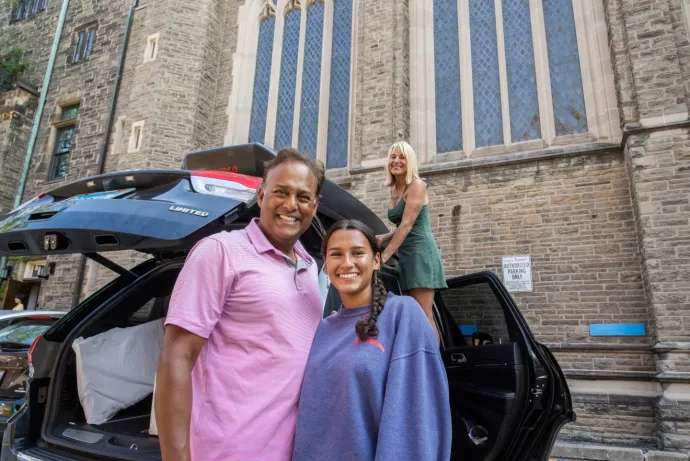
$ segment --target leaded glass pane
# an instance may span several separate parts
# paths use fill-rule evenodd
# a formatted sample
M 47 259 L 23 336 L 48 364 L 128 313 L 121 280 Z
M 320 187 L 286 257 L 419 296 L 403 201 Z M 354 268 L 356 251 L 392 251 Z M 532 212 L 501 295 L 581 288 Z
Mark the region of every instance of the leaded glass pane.
M 85 48 L 84 57 L 85 60 L 89 59 L 92 51 L 93 46 L 95 39 L 96 30 L 91 28 L 88 32 L 88 36 L 87 43 Z
M 63 128 L 58 130 L 50 175 L 50 179 L 60 178 L 65 176 L 67 172 L 69 161 L 69 156 L 72 146 L 72 139 L 74 131 L 74 126 Z
M 510 116 L 512 142 L 518 142 L 541 139 L 541 130 L 534 53 L 529 0 L 503 0 L 503 15 Z
M 543 0 L 543 5 L 549 63 L 556 132 L 556 136 L 587 132 L 587 124 L 581 71 L 572 0 Z
M 474 106 L 475 136 L 475 146 L 482 147 L 503 144 L 502 112 L 498 61 L 498 54 L 496 28 L 495 3 L 491 0 L 470 0 L 470 19 Z
M 350 90 L 351 44 L 352 10 L 352 0 L 334 0 L 334 15 L 329 104 L 328 140 L 327 153 L 327 168 L 333 168 L 347 167 Z
M 275 24 L 275 17 L 268 17 L 262 21 L 259 27 L 259 39 L 257 53 L 253 91 L 252 109 L 250 123 L 249 142 L 255 142 L 264 143 L 270 82 Z
M 81 58 L 82 48 L 84 40 L 84 31 L 79 31 L 78 34 L 77 42 L 73 59 L 73 62 L 78 62 Z
M 19 20 L 22 19 L 24 10 L 24 1 L 18 3 L 15 7 L 16 8 L 14 18 L 15 20 Z
M 462 124 L 460 78 L 458 18 L 457 0 L 434 0 L 433 7 L 434 31 L 435 102 L 436 106 L 436 136 L 437 150 L 440 153 L 462 150 Z
M 298 149 L 316 159 L 317 138 L 319 115 L 319 104 L 321 69 L 324 14 L 324 4 L 318 1 L 308 7 L 307 19 L 301 94 Z
M 78 115 L 79 109 L 79 105 L 77 104 L 78 105 L 67 106 L 63 108 L 62 107 L 61 116 L 61 120 L 68 120 L 76 118 Z
M 293 10 L 288 13 L 285 19 L 284 33 L 281 56 L 281 63 L 279 87 L 279 91 L 274 148 L 278 149 L 292 145 L 292 133 L 294 116 L 295 94 L 300 25 L 300 10 Z

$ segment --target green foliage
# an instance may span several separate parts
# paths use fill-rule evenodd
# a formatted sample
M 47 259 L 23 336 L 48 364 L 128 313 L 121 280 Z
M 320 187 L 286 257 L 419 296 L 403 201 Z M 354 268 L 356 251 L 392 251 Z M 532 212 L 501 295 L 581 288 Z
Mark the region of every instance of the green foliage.
M 24 57 L 24 48 L 20 45 L 7 40 L 0 41 L 0 86 L 6 87 L 11 83 L 28 68 L 29 62 Z

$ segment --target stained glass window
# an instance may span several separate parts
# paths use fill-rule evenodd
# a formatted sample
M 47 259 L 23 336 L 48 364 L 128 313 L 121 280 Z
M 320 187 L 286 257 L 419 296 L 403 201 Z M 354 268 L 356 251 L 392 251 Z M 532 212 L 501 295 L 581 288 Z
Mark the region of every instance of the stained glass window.
M 436 138 L 437 150 L 440 153 L 462 150 L 462 126 L 460 74 L 457 0 L 435 0 L 433 4 L 434 36 L 435 99 L 436 107 Z
M 274 38 L 275 20 L 274 16 L 269 16 L 262 20 L 259 26 L 259 37 L 255 70 L 252 105 L 250 123 L 249 141 L 264 143 L 265 132 L 272 61 L 273 43 Z
M 324 4 L 318 1 L 308 6 L 307 15 L 306 33 L 302 79 L 299 127 L 298 149 L 316 159 L 317 137 L 318 131 L 321 69 L 322 49 L 324 17 Z
M 278 106 L 274 147 L 278 149 L 292 145 L 292 133 L 293 127 L 298 53 L 301 11 L 296 9 L 288 12 L 285 18 L 284 32 L 281 56 L 281 68 L 280 72 Z
M 350 108 L 350 80 L 351 54 L 352 0 L 334 0 L 333 40 L 332 48 L 330 84 L 327 159 L 327 168 L 338 168 L 347 166 L 349 114 Z
M 502 112 L 498 60 L 495 5 L 493 1 L 485 0 L 470 0 L 470 19 L 474 106 L 475 138 L 475 146 L 482 147 L 503 144 Z
M 517 142 L 541 139 L 541 122 L 539 110 L 531 21 L 529 0 L 503 0 L 503 15 L 510 116 L 512 142 Z
M 572 0 L 543 0 L 543 5 L 550 73 L 556 135 L 563 135 L 587 132 L 587 124 L 579 55 Z

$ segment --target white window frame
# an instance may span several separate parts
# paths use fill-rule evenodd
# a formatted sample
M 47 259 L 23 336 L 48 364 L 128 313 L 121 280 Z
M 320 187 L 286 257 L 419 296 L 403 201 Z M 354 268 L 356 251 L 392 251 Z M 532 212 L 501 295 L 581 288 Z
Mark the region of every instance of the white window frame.
M 128 153 L 138 152 L 142 145 L 143 141 L 145 121 L 139 121 L 132 124 L 128 148 Z M 137 130 L 139 135 L 137 136 Z
M 608 44 L 605 12 L 602 0 L 572 0 L 582 75 L 588 133 L 556 137 L 542 0 L 530 0 L 533 40 L 542 136 L 540 140 L 513 143 L 511 135 L 505 48 L 502 13 L 503 0 L 485 0 L 495 2 L 500 84 L 503 115 L 504 144 L 496 146 L 475 148 L 474 114 L 469 9 L 469 0 L 458 0 L 458 9 L 463 131 L 463 151 L 437 154 L 436 138 L 434 41 L 433 0 L 410 0 L 410 43 L 411 129 L 410 140 L 421 162 L 433 162 L 437 156 L 450 158 L 478 156 L 537 149 L 551 146 L 592 142 L 596 141 L 618 143 L 622 138 L 612 62 Z
M 327 164 L 327 149 L 334 7 L 333 0 L 278 0 L 274 7 L 275 21 L 270 82 L 265 133 L 265 144 L 272 149 L 275 136 L 285 14 L 288 5 L 301 10 L 301 18 L 298 57 L 298 77 L 302 75 L 306 34 L 307 16 L 306 12 L 310 5 L 317 1 L 325 4 L 321 64 L 319 115 L 316 158 Z M 238 10 L 238 39 L 237 50 L 233 57 L 233 82 L 227 110 L 228 126 L 224 141 L 226 145 L 248 143 L 253 96 L 253 90 L 258 46 L 259 30 L 257 23 L 265 10 L 267 0 L 247 0 Z M 350 154 L 353 149 L 353 134 L 356 94 L 355 96 L 356 53 L 358 2 L 353 2 L 352 13 L 350 84 L 348 124 L 348 168 L 350 163 Z M 300 77 L 296 80 L 292 141 L 292 146 L 296 147 L 298 143 L 302 82 Z
M 156 60 L 158 52 L 160 45 L 160 33 L 155 33 L 147 37 L 147 41 L 144 56 L 144 63 Z

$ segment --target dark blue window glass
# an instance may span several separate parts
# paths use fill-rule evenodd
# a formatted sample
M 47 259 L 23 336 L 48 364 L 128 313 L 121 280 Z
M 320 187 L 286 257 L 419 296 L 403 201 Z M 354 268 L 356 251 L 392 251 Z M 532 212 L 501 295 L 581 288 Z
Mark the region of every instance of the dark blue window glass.
M 436 138 L 437 150 L 440 153 L 462 150 L 462 125 L 459 52 L 458 17 L 457 0 L 435 0 L 433 4 L 434 36 L 435 99 L 436 109 Z
M 470 0 L 470 21 L 473 82 L 475 134 L 475 146 L 482 147 L 503 144 L 503 134 L 502 113 L 498 59 L 495 6 L 494 1 L 484 0 Z
M 307 13 L 307 18 L 301 93 L 298 146 L 299 150 L 306 153 L 316 159 L 317 137 L 318 132 L 321 68 L 323 35 L 324 13 L 324 4 L 317 1 L 309 6 Z
M 346 167 L 348 154 L 348 136 L 350 101 L 350 79 L 351 57 L 352 0 L 334 0 L 334 13 L 330 84 L 327 156 L 327 168 L 333 168 Z
M 300 26 L 301 13 L 299 9 L 288 12 L 285 18 L 284 32 L 281 57 L 278 104 L 274 148 L 278 149 L 292 145 L 292 135 L 294 116 L 295 94 Z
M 503 0 L 503 15 L 509 102 L 512 142 L 518 142 L 541 139 L 541 129 L 536 76 L 529 0 Z
M 587 124 L 581 71 L 572 0 L 543 0 L 543 5 L 552 93 L 556 132 L 556 136 L 587 132 Z
M 264 143 L 266 124 L 271 70 L 275 22 L 275 18 L 270 16 L 260 22 L 259 29 L 259 40 L 258 44 L 253 91 L 254 89 L 252 104 L 250 124 L 249 141 Z

